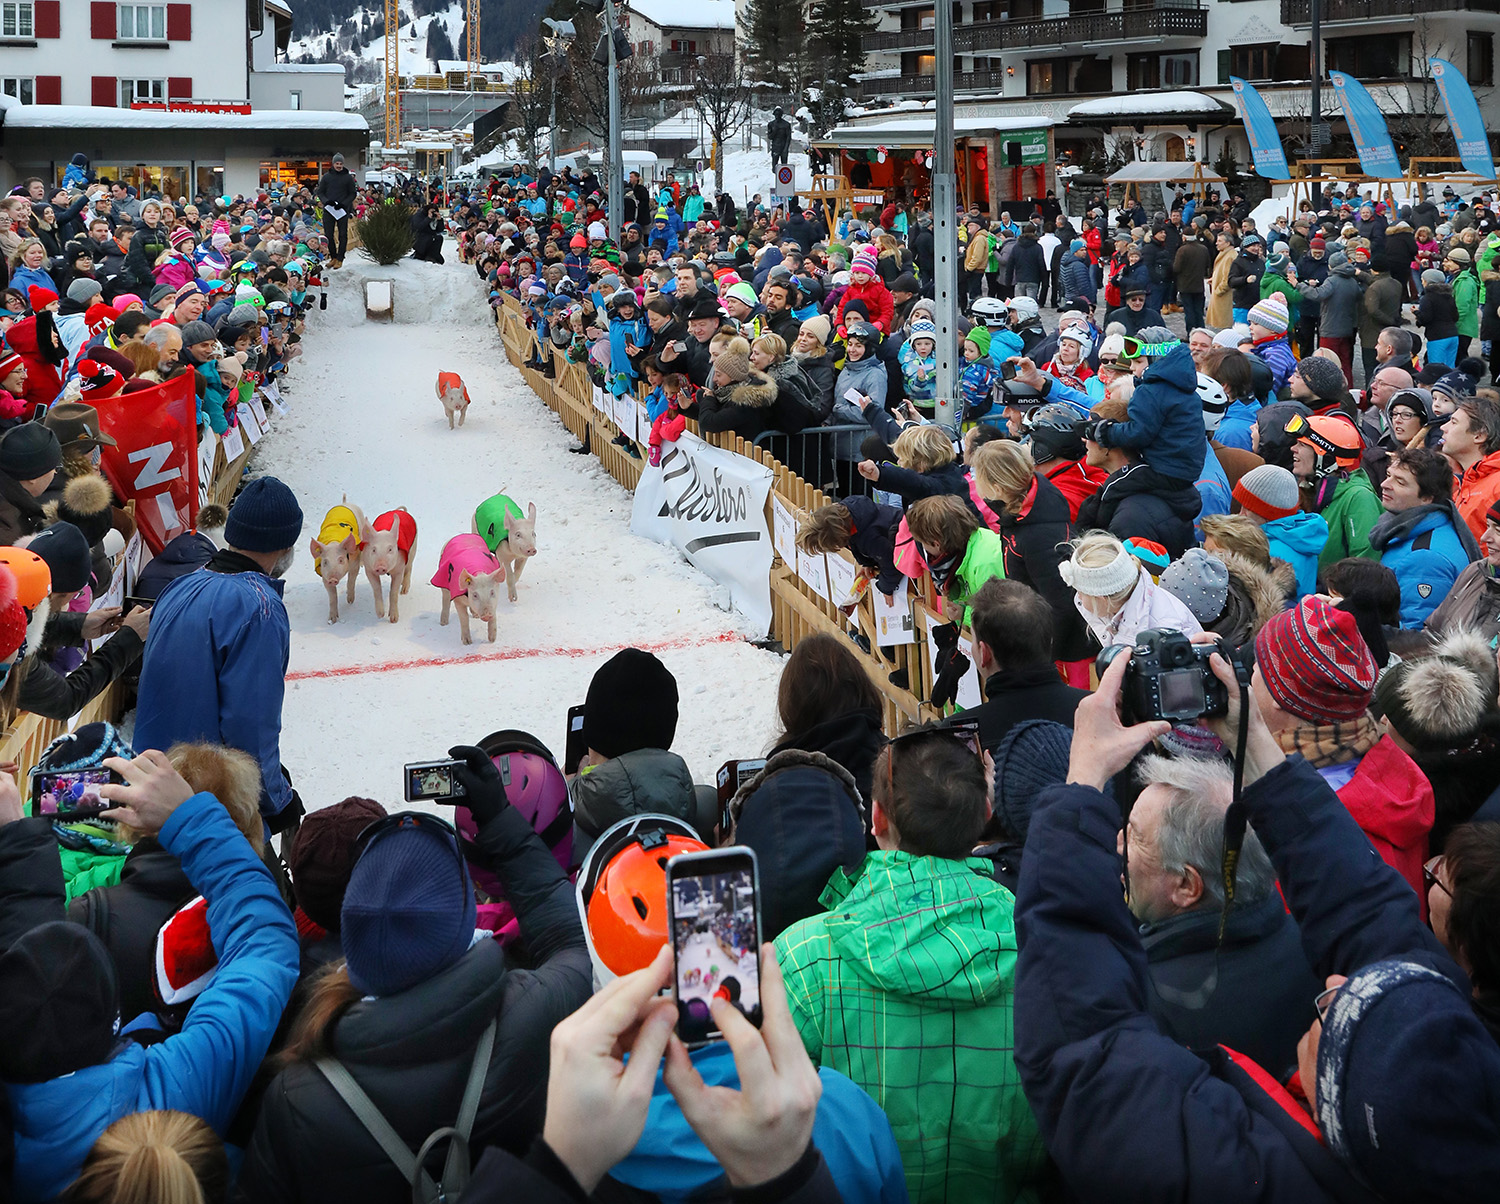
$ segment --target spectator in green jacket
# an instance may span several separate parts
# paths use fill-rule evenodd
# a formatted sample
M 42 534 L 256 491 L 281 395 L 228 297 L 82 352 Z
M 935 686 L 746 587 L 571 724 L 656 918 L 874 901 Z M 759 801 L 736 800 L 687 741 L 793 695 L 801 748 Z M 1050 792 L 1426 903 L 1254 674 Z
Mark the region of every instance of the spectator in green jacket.
M 1294 436 L 1292 471 L 1301 489 L 1306 511 L 1321 514 L 1328 526 L 1328 539 L 1319 558 L 1319 572 L 1336 562 L 1350 556 L 1379 560 L 1379 553 L 1370 545 L 1369 532 L 1384 511 L 1367 474 L 1360 465 L 1363 442 L 1352 423 L 1342 415 L 1315 416 L 1308 418 L 1294 417 L 1285 429 Z
M 1458 329 L 1459 343 L 1457 358 L 1461 359 L 1469 354 L 1470 341 L 1479 335 L 1479 281 L 1472 269 L 1471 255 L 1466 248 L 1455 246 L 1446 253 L 1442 268 L 1449 276 L 1458 313 Z
M 988 773 L 977 744 L 935 727 L 900 737 L 882 750 L 874 763 L 872 823 L 878 846 L 853 873 L 836 870 L 820 901 L 831 911 L 796 922 L 775 941 L 793 1019 L 814 1062 L 845 1073 L 875 1098 L 890 1119 L 914 1204 L 961 1200 L 1015 1201 L 1033 1186 L 1045 1158 L 1035 1121 L 1022 1091 L 1013 1055 L 1013 998 L 1017 951 L 1012 895 L 995 881 L 990 860 L 970 856 L 989 815 Z

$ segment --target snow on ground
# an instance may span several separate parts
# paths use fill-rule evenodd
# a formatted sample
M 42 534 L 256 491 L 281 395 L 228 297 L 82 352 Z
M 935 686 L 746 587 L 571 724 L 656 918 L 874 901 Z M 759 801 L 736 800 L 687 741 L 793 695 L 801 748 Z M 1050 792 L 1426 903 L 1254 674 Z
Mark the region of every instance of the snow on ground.
M 653 648 L 678 679 L 681 714 L 675 746 L 700 782 L 707 782 L 726 758 L 760 755 L 772 739 L 781 658 L 748 645 L 742 617 L 715 604 L 728 594 L 670 549 L 629 532 L 631 498 L 591 457 L 568 453 L 575 441 L 508 363 L 472 268 L 413 261 L 382 269 L 354 253 L 332 277 L 328 309 L 311 313 L 303 360 L 291 370 L 290 416 L 279 419 L 258 449 L 252 472 L 278 475 L 294 489 L 305 512 L 303 541 L 285 587 L 293 637 L 280 751 L 310 810 L 358 793 L 400 808 L 402 763 L 445 757 L 447 748 L 507 727 L 529 730 L 562 758 L 566 711 L 584 700 L 592 672 L 615 651 L 630 644 Z M 502 599 L 497 643 L 489 645 L 477 623 L 473 646 L 461 645 L 456 615 L 439 627 L 440 593 L 429 582 L 446 539 L 469 530 L 474 506 L 501 491 L 538 508 L 538 553 L 525 569 L 515 605 Z M 396 625 L 375 620 L 369 583 L 362 577 L 352 611 L 340 600 L 340 622 L 327 623 L 327 596 L 305 545 L 345 493 L 371 517 L 400 505 L 409 509 L 420 528 L 412 583 Z M 465 427 L 450 432 L 433 386 L 439 369 L 460 372 L 473 399 Z M 396 324 L 366 322 L 361 295 L 367 277 L 395 280 Z
M 768 202 L 771 195 L 780 195 L 780 188 L 777 184 L 769 150 L 758 135 L 753 139 L 757 145 L 751 149 L 726 150 L 724 154 L 724 189 L 741 205 L 757 192 Z M 811 186 L 811 172 L 807 153 L 794 151 L 788 154 L 788 164 L 794 168 L 794 186 L 805 190 Z M 709 196 L 715 188 L 712 170 L 705 172 L 704 193 Z M 737 135 L 731 142 L 738 143 L 741 136 Z

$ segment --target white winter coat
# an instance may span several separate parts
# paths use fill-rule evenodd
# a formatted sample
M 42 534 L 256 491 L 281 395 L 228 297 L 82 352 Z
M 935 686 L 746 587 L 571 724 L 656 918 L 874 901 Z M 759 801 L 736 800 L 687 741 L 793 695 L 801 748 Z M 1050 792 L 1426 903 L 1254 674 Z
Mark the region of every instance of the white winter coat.
M 1086 608 L 1075 593 L 1075 604 L 1091 632 L 1103 647 L 1115 644 L 1132 644 L 1140 631 L 1153 628 L 1177 630 L 1187 635 L 1196 634 L 1204 629 L 1186 605 L 1171 593 L 1157 586 L 1145 569 L 1141 567 L 1136 587 L 1121 609 L 1109 620 L 1102 619 Z

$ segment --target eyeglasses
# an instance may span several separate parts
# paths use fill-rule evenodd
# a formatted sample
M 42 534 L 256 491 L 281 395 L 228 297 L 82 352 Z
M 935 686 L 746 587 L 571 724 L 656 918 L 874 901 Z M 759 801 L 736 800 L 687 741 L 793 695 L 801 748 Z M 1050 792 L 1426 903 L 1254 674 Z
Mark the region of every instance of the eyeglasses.
M 919 727 L 892 738 L 887 744 L 887 790 L 888 798 L 893 792 L 893 764 L 897 746 L 904 745 L 909 748 L 919 741 L 930 738 L 945 737 L 955 739 L 974 754 L 982 774 L 984 752 L 979 733 L 979 724 L 977 720 L 961 720 L 938 725 L 930 725 Z
M 1422 868 L 1424 883 L 1428 890 L 1435 886 L 1452 900 L 1452 892 L 1440 879 L 1437 874 L 1438 867 L 1444 860 L 1444 856 L 1440 854 L 1426 861 Z
M 1338 992 L 1342 989 L 1342 985 L 1328 988 L 1321 992 L 1315 997 L 1314 1004 L 1320 1024 L 1326 1024 L 1326 1017 Z

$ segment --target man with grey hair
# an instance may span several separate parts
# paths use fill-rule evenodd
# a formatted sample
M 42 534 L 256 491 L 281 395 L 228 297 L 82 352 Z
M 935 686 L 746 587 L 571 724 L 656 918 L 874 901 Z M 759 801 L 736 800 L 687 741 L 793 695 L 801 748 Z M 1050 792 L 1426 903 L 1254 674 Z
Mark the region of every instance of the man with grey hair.
M 164 381 L 178 374 L 181 368 L 179 357 L 183 347 L 181 331 L 172 323 L 160 323 L 149 328 L 144 337 L 143 342 L 156 352 L 158 359 L 156 373 Z
M 1143 788 L 1117 841 L 1124 863 L 1128 906 L 1138 922 L 1149 965 L 1149 1011 L 1167 1033 L 1194 1050 L 1224 1044 L 1278 1074 L 1295 1063 L 1297 1042 L 1314 1018 L 1311 1001 L 1322 987 L 1305 958 L 1298 929 L 1282 902 L 1269 859 L 1254 831 L 1246 832 L 1235 872 L 1234 898 L 1220 942 L 1219 933 L 1224 906 L 1224 820 L 1232 795 L 1232 775 L 1226 761 L 1196 758 L 1170 759 L 1154 756 L 1142 759 L 1137 772 Z

